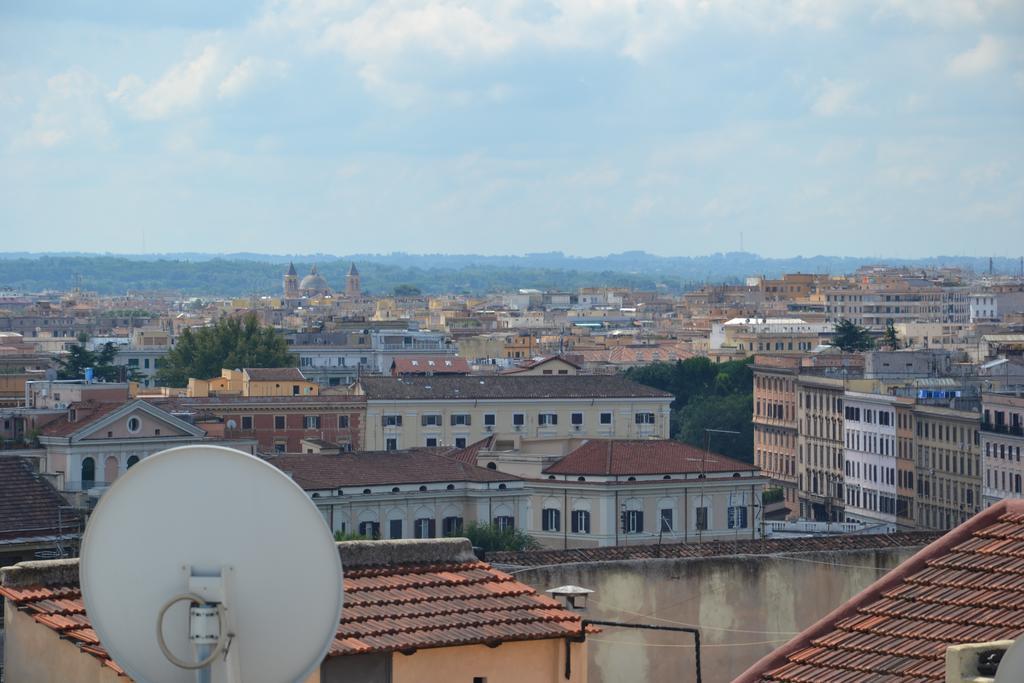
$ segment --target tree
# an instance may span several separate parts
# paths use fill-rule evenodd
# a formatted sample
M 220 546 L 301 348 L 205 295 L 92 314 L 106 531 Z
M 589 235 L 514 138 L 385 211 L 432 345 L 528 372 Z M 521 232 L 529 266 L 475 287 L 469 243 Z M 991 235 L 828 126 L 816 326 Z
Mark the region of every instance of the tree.
M 117 352 L 116 347 L 110 342 L 105 343 L 97 351 L 92 351 L 87 348 L 88 336 L 84 333 L 79 333 L 76 344 L 71 345 L 68 349 L 68 356 L 57 358 L 59 379 L 84 379 L 86 368 L 92 368 L 94 377 L 98 380 L 107 381 L 118 381 L 120 370 L 114 363 Z
M 393 292 L 394 296 L 399 297 L 407 297 L 418 296 L 421 294 L 421 290 L 414 285 L 406 284 L 401 284 L 394 287 Z
M 834 345 L 847 352 L 864 351 L 873 348 L 874 344 L 869 331 L 865 328 L 859 326 L 847 319 L 842 319 L 836 324 L 832 340 Z
M 882 345 L 895 350 L 901 348 L 901 343 L 895 329 L 892 321 L 891 320 L 887 322 L 885 331 L 882 340 Z
M 712 434 L 709 451 L 723 454 L 747 463 L 753 463 L 753 432 L 752 413 L 753 403 L 751 394 L 732 394 L 723 396 L 706 396 L 692 401 L 680 411 L 678 439 L 701 449 L 705 449 L 706 441 L 705 429 L 718 429 L 739 432 L 739 434 Z
M 513 528 L 499 529 L 495 524 L 483 522 L 471 522 L 460 532 L 453 534 L 455 536 L 468 538 L 473 546 L 481 548 L 484 552 L 501 551 L 519 551 L 540 549 L 540 543 L 534 538 L 522 530 Z
M 165 386 L 184 387 L 190 378 L 208 379 L 220 375 L 223 368 L 245 368 L 296 367 L 297 359 L 288 350 L 284 337 L 273 328 L 262 326 L 254 312 L 240 318 L 225 318 L 210 327 L 204 327 L 194 332 L 187 329 L 180 335 L 175 346 L 166 356 L 161 367 L 157 372 L 157 382 Z

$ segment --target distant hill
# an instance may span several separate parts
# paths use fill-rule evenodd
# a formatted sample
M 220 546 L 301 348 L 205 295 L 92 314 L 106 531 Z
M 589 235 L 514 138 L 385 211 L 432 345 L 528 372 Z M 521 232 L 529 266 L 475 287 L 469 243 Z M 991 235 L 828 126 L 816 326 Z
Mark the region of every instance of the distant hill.
M 844 274 L 870 264 L 902 265 L 919 267 L 958 266 L 976 271 L 988 271 L 988 258 L 954 256 L 917 259 L 885 259 L 821 256 L 774 259 L 743 252 L 691 257 L 661 257 L 637 251 L 598 257 L 573 257 L 557 251 L 517 256 L 380 254 L 328 255 L 293 255 L 181 253 L 150 255 L 0 253 L 0 286 L 26 291 L 71 289 L 76 274 L 85 289 L 111 294 L 143 290 L 172 291 L 187 295 L 279 294 L 285 265 L 292 259 L 301 276 L 314 264 L 336 289 L 342 289 L 349 261 L 355 261 L 361 271 L 363 290 L 375 294 L 390 293 L 397 285 L 411 285 L 426 293 L 461 292 L 479 294 L 523 288 L 574 289 L 583 286 L 609 286 L 651 289 L 661 285 L 671 291 L 689 290 L 705 282 L 739 282 L 747 275 L 777 276 L 789 272 Z M 995 258 L 993 263 L 996 273 L 1017 273 L 1021 265 L 1016 258 Z

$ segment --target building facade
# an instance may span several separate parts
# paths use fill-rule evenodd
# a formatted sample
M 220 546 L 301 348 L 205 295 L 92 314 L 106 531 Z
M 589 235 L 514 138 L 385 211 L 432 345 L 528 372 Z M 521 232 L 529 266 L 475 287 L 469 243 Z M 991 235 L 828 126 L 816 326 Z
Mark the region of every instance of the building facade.
M 754 411 L 753 416 L 754 438 L 754 463 L 771 479 L 773 487 L 780 487 L 790 512 L 795 516 L 799 508 L 798 442 L 797 380 L 800 364 L 799 358 L 794 356 L 775 356 L 757 355 L 754 361 Z
M 1017 393 L 984 393 L 982 398 L 981 449 L 983 456 L 983 504 L 987 507 L 1005 498 L 1021 498 L 1024 469 L 1021 459 L 1021 451 L 1024 444 L 1024 395 Z
M 897 482 L 896 454 L 897 450 L 895 397 L 848 391 L 844 393 L 844 455 L 846 510 L 846 520 L 878 525 L 893 532 L 896 528 Z
M 982 508 L 982 465 L 980 455 L 980 413 L 924 404 L 914 406 L 917 511 L 916 521 L 919 528 L 946 530 L 963 522 Z
M 818 521 L 845 521 L 843 413 L 844 381 L 838 378 L 802 374 L 797 377 L 797 458 L 800 518 Z

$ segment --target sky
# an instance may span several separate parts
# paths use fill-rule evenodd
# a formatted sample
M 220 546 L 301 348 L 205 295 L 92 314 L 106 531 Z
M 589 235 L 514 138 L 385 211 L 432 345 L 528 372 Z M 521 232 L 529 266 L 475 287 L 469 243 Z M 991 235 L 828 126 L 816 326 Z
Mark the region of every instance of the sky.
M 584 257 L 638 249 L 661 255 L 697 255 L 741 249 L 772 257 L 821 254 L 882 257 L 1018 254 L 1024 235 L 1024 4 L 1018 0 L 484 0 L 480 2 L 320 0 L 276 0 L 272 2 L 5 0 L 0 10 L 0 251 L 351 253 L 442 253 L 514 254 L 559 250 Z

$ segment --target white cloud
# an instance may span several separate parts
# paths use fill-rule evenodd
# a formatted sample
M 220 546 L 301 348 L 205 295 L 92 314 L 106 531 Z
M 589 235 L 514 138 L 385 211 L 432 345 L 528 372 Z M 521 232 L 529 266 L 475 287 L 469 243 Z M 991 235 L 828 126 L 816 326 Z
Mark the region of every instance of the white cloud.
M 149 120 L 164 119 L 175 113 L 193 108 L 212 90 L 218 77 L 225 70 L 220 48 L 209 44 L 196 56 L 174 65 L 169 69 L 152 85 L 146 86 L 139 77 L 133 75 L 122 77 L 116 90 L 110 94 L 111 99 L 122 103 L 136 117 Z
M 256 85 L 262 80 L 283 78 L 288 72 L 288 63 L 278 60 L 267 60 L 256 57 L 248 57 L 234 67 L 220 83 L 218 87 L 218 96 L 223 99 L 237 96 Z
M 855 98 L 861 87 L 856 83 L 823 79 L 818 95 L 812 105 L 811 110 L 815 115 L 826 117 L 836 116 L 851 111 Z
M 102 100 L 99 81 L 90 73 L 80 68 L 74 68 L 66 72 L 52 76 L 47 81 L 47 87 L 33 115 L 29 128 L 16 137 L 15 144 L 29 147 L 51 148 L 75 141 L 98 142 L 107 137 L 111 129 Z
M 983 35 L 976 46 L 951 58 L 946 71 L 952 76 L 959 77 L 969 77 L 979 75 L 988 71 L 999 65 L 1004 53 L 1004 45 L 1000 40 L 990 35 Z

